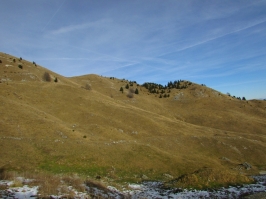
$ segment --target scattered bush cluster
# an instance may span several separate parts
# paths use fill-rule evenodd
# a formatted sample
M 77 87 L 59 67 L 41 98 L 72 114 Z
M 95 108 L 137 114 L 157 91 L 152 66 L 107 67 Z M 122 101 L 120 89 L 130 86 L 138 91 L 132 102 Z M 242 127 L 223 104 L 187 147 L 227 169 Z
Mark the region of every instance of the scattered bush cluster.
M 135 89 L 131 87 L 129 87 L 134 85 L 132 84 L 136 82 L 131 82 L 128 84 L 126 84 L 125 89 L 128 89 L 128 92 L 127 97 L 132 98 L 134 97 L 134 94 L 139 94 L 139 92 L 138 88 Z M 123 87 L 121 87 L 119 91 L 121 91 L 123 94 L 124 90 Z M 129 85 L 130 83 L 130 86 Z
M 170 97 L 170 94 L 163 94 L 165 95 L 160 94 L 159 98 L 163 98 L 164 97 L 165 98 Z
M 165 85 L 164 87 L 163 85 L 154 83 L 147 82 L 142 85 L 142 86 L 146 88 L 151 93 L 156 93 L 160 91 L 158 90 L 162 90 L 165 89 Z
M 241 97 L 232 96 L 231 95 L 228 91 L 227 94 L 229 97 L 235 98 L 241 100 L 241 98 Z M 244 97 L 242 97 L 242 100 L 244 100 L 245 102 L 246 98 Z
M 188 87 L 188 86 L 192 84 L 191 82 L 186 81 L 182 80 L 178 80 L 178 81 L 171 82 L 173 81 L 168 82 L 168 84 L 164 86 L 163 85 L 149 82 L 144 83 L 142 86 L 146 88 L 151 93 L 161 94 L 170 93 L 172 88 L 180 89 L 184 89 Z M 168 97 L 168 95 L 159 95 L 160 98 L 165 96 Z
M 168 82 L 167 86 L 164 87 L 166 88 L 168 87 L 170 89 L 174 88 L 179 89 L 184 89 L 188 87 L 188 86 L 192 84 L 191 82 L 182 80 L 177 80 L 173 82 L 172 81 Z M 182 82 L 182 86 L 181 84 Z
M 129 81 L 129 85 L 132 86 L 134 86 L 134 82 L 136 85 L 136 81 Z
M 164 97 L 165 95 L 166 97 L 169 96 L 164 93 L 170 93 L 171 91 L 169 87 L 168 86 L 164 86 L 160 84 L 150 83 L 145 83 L 141 86 L 143 86 L 147 89 L 148 89 L 149 92 L 155 94 L 160 94 L 159 97 L 160 98 Z M 168 84 L 169 86 L 169 83 Z

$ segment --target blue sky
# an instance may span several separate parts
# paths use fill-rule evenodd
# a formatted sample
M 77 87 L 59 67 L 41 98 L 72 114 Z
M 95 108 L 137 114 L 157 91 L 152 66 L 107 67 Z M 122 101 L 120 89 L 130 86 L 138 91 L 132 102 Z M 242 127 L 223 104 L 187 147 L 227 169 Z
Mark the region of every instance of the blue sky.
M 256 0 L 233 0 L 225 0 L 221 1 L 211 0 L 127 0 L 37 0 L 1 0 L 0 5 L 0 51 L 30 60 L 64 76 L 75 76 L 94 73 L 105 76 L 112 76 L 136 81 L 141 84 L 145 82 L 152 82 L 164 84 L 172 80 L 184 79 L 207 86 L 219 91 L 240 97 L 244 96 L 248 99 L 259 98 L 266 98 L 266 0 Z

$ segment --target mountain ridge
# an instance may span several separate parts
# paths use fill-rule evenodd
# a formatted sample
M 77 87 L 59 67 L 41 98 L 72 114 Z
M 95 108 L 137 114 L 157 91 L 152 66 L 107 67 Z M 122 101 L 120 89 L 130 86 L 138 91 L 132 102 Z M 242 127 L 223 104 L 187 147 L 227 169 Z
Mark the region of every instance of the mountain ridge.
M 47 171 L 57 173 L 65 173 L 74 172 L 82 175 L 99 176 L 118 182 L 122 181 L 161 180 L 169 181 L 169 175 L 178 180 L 178 187 L 181 181 L 187 186 L 198 184 L 205 186 L 210 186 L 210 181 L 200 180 L 203 175 L 225 174 L 226 178 L 222 180 L 210 180 L 215 184 L 225 184 L 231 182 L 248 181 L 246 176 L 266 169 L 265 151 L 266 147 L 266 114 L 265 110 L 266 102 L 258 100 L 240 100 L 214 90 L 202 85 L 192 83 L 183 89 L 165 89 L 170 96 L 160 98 L 160 93 L 150 93 L 148 89 L 134 82 L 129 88 L 138 89 L 140 94 L 133 94 L 132 98 L 128 97 L 129 89 L 124 88 L 130 81 L 107 77 L 102 77 L 94 74 L 67 78 L 31 62 L 0 52 L 0 82 L 0 101 L 1 105 L 0 132 L 0 147 L 6 150 L 1 150 L 0 166 L 22 171 L 29 170 Z M 48 72 L 51 78 L 50 82 L 44 79 L 44 72 Z M 251 165 L 253 169 L 247 169 L 242 165 L 246 162 Z M 204 169 L 195 175 L 195 170 Z M 186 174 L 187 178 L 179 178 Z

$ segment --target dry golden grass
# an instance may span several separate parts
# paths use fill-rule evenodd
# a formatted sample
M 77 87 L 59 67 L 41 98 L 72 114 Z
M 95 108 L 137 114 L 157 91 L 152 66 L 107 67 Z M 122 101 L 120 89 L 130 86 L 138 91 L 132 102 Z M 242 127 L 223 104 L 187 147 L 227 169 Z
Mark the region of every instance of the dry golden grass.
M 185 89 L 172 89 L 169 98 L 159 98 L 157 94 L 150 94 L 145 88 L 135 84 L 130 88 L 139 89 L 139 94 L 134 94 L 134 98 L 127 98 L 126 80 L 112 79 L 95 75 L 86 75 L 78 77 L 67 78 L 25 60 L 21 61 L 13 56 L 0 53 L 0 105 L 0 148 L 0 167 L 7 165 L 8 169 L 19 171 L 46 171 L 57 174 L 68 173 L 76 173 L 80 175 L 94 177 L 99 175 L 117 182 L 129 181 L 140 182 L 144 174 L 150 180 L 168 180 L 164 174 L 168 174 L 176 178 L 186 174 L 190 174 L 204 167 L 215 169 L 217 174 L 226 172 L 233 176 L 240 173 L 244 175 L 254 174 L 266 169 L 266 161 L 265 157 L 266 147 L 266 101 L 258 100 L 241 101 L 215 91 L 207 87 L 192 83 Z M 58 82 L 45 82 L 42 78 L 45 72 L 49 73 L 52 80 L 57 76 Z M 253 169 L 247 170 L 238 165 L 246 162 L 250 163 Z M 18 64 L 23 65 L 23 69 L 18 68 Z M 122 86 L 125 92 L 119 91 Z M 221 183 L 228 183 L 225 179 Z
M 208 168 L 203 168 L 189 174 L 186 174 L 172 181 L 167 185 L 169 185 L 177 187 L 186 188 L 188 187 L 193 188 L 202 189 L 210 187 L 215 188 L 222 186 L 237 185 L 249 183 L 253 182 L 254 181 L 250 178 L 246 176 L 225 170 L 222 171 L 220 170 Z

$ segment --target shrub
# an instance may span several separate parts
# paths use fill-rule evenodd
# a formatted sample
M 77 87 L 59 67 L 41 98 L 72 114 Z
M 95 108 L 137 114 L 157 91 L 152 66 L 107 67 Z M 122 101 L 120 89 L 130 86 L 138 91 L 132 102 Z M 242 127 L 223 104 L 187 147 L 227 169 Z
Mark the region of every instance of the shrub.
M 135 94 L 139 94 L 139 92 L 137 88 L 136 87 Z
M 129 89 L 129 85 L 128 84 L 124 87 L 127 89 Z
M 16 61 L 14 58 L 13 60 L 14 64 Z
M 2 60 L 0 60 L 0 63 L 2 63 Z
M 131 89 L 130 87 L 129 92 L 134 93 L 135 91 L 132 87 Z
M 130 92 L 127 94 L 128 99 L 129 98 L 134 98 L 134 94 Z
M 18 68 L 23 69 L 23 66 L 21 64 L 17 66 L 20 67 Z
M 133 88 L 130 88 L 127 95 L 128 98 L 133 98 L 134 96 L 134 92 L 135 92 Z
M 85 89 L 87 90 L 91 90 L 91 85 L 87 83 L 86 82 Z
M 22 57 L 20 57 L 20 61 L 22 61 Z
M 123 87 L 121 87 L 120 90 L 123 94 Z
M 43 80 L 47 82 L 51 82 L 51 78 L 49 73 L 47 72 L 45 72 L 43 76 Z
M 57 76 L 54 80 L 54 82 L 58 82 Z

